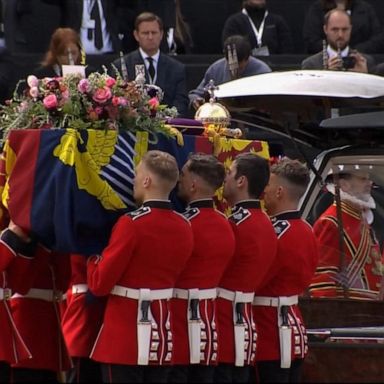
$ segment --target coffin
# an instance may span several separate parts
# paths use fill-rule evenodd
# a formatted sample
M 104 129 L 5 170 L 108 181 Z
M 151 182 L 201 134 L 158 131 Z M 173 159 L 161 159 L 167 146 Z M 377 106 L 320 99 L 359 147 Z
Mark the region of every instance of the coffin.
M 125 132 L 93 130 L 55 129 L 42 129 L 38 130 L 15 130 L 11 131 L 5 144 L 0 166 L 2 167 L 0 186 L 3 222 L 7 222 L 8 216 L 26 231 L 31 232 L 47 247 L 62 252 L 75 252 L 87 255 L 101 252 L 108 242 L 110 232 L 118 217 L 125 212 L 136 208 L 132 196 L 134 168 L 144 153 L 150 149 L 159 149 L 170 153 L 175 156 L 180 167 L 184 164 L 190 152 L 215 153 L 224 164 L 229 165 L 236 154 L 242 152 L 252 151 L 268 158 L 269 154 L 267 142 L 221 138 L 213 140 L 203 136 L 183 135 L 182 142 L 163 136 L 151 137 L 145 132 Z M 171 197 L 177 210 L 184 209 L 173 193 Z M 218 207 L 224 210 L 225 206 L 219 196 Z

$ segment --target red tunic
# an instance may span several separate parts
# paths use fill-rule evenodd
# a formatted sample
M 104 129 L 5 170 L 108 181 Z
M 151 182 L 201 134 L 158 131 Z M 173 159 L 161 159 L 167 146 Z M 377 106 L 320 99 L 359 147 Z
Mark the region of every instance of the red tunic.
M 233 291 L 254 292 L 259 289 L 261 284 L 275 260 L 277 249 L 277 238 L 269 217 L 261 210 L 259 201 L 254 200 L 240 202 L 234 208 L 233 213 L 230 218 L 235 234 L 236 248 L 234 257 L 227 267 L 220 283 L 220 287 Z M 234 364 L 235 360 L 235 351 L 232 302 L 218 297 L 217 302 L 219 335 L 219 362 Z M 245 364 L 252 365 L 255 359 L 256 330 L 252 312 L 252 303 L 246 303 L 244 307 L 244 319 L 246 326 Z
M 4 361 L 10 364 L 16 363 L 19 361 L 31 358 L 31 354 L 28 348 L 20 334 L 14 321 L 9 304 L 8 297 L 3 297 L 9 293 L 2 290 L 2 297 L 0 301 L 0 361 Z M 12 276 L 25 275 L 30 267 L 31 263 L 33 259 L 29 257 L 25 257 L 15 252 L 4 240 L 0 239 L 0 289 L 5 290 L 12 289 L 13 292 L 18 292 L 23 293 L 23 287 L 20 287 L 16 284 L 12 284 Z
M 172 210 L 169 201 L 146 201 L 141 209 L 120 217 L 113 229 L 109 244 L 99 258 L 91 258 L 88 264 L 88 284 L 91 291 L 97 295 L 108 295 L 115 285 L 136 289 L 145 288 L 153 290 L 174 288 L 176 280 L 192 252 L 193 238 L 190 225 L 186 219 Z M 138 365 L 137 320 L 138 300 L 110 294 L 108 298 L 103 323 L 91 355 L 92 359 L 105 363 L 134 365 Z M 159 365 L 170 363 L 172 358 L 172 341 L 171 322 L 168 299 L 152 300 L 150 308 L 153 317 L 151 336 L 151 346 L 149 364 Z
M 362 217 L 360 211 L 343 201 L 341 205 L 342 213 L 342 222 L 344 229 L 345 271 L 340 275 L 340 251 L 339 240 L 340 236 L 337 221 L 336 205 L 330 206 L 314 224 L 314 232 L 319 242 L 319 263 L 314 277 L 310 286 L 310 292 L 312 297 L 333 297 L 344 298 L 344 290 L 340 282 L 345 283 L 348 288 L 348 298 L 372 300 L 378 299 L 382 277 L 383 258 L 380 252 L 379 246 L 371 228 Z
M 39 299 L 14 295 L 10 302 L 15 323 L 32 354 L 32 358 L 13 365 L 16 368 L 23 368 L 44 369 L 58 372 L 68 370 L 71 366 L 71 362 L 66 348 L 61 329 L 60 312 L 59 306 L 57 301 Z M 68 286 L 70 275 L 70 265 L 68 255 L 54 252 L 51 253 L 42 248 L 38 248 L 34 262 L 28 274 L 23 277 L 31 289 L 45 290 L 45 292 L 65 292 Z
M 194 240 L 194 249 L 192 254 L 176 283 L 176 288 L 190 289 L 194 288 L 203 289 L 216 288 L 228 263 L 233 256 L 235 245 L 235 241 L 232 229 L 224 215 L 213 208 L 213 202 L 210 198 L 206 200 L 199 200 L 191 203 L 188 210 L 184 214 L 190 221 L 192 228 Z M 201 345 L 200 364 L 210 365 L 217 363 L 217 344 L 216 309 L 214 298 L 199 301 L 200 318 L 203 323 L 201 335 Z M 173 333 L 174 337 L 174 364 L 190 364 L 189 350 L 187 310 L 188 312 L 188 300 L 182 299 L 173 299 L 172 308 L 174 323 Z
M 300 219 L 298 212 L 293 211 L 280 214 L 272 219 L 278 239 L 278 250 L 277 257 L 261 288 L 256 291 L 256 296 L 278 297 L 299 295 L 303 293 L 308 286 L 314 274 L 318 259 L 317 248 L 317 242 L 310 225 L 304 221 Z M 258 341 L 256 357 L 257 361 L 270 360 L 280 360 L 280 351 L 277 307 L 263 306 L 253 306 L 255 320 L 258 332 Z M 288 319 L 292 329 L 292 359 L 303 359 L 307 351 L 307 337 L 300 310 L 296 304 L 289 307 Z
M 66 308 L 62 317 L 62 327 L 64 336 L 69 353 L 71 357 L 89 357 L 103 319 L 104 310 L 106 301 L 104 297 L 96 297 L 86 292 L 72 293 L 72 287 L 78 287 L 79 285 L 86 286 L 87 282 L 87 258 L 83 255 L 71 254 L 71 283 L 67 293 Z

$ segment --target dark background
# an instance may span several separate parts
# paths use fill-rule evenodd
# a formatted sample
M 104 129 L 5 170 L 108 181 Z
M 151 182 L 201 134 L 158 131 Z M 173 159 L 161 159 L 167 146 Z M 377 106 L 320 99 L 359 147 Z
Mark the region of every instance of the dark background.
M 193 89 L 200 81 L 207 67 L 214 61 L 222 56 L 221 39 L 222 29 L 226 19 L 232 14 L 241 10 L 242 0 L 181 0 L 182 13 L 185 19 L 189 24 L 194 42 L 193 55 L 179 55 L 174 57 L 187 65 L 187 89 Z M 52 33 L 59 23 L 59 17 L 56 7 L 45 3 L 41 0 L 17 0 L 24 7 L 21 12 L 22 16 L 19 21 L 20 25 L 25 32 L 25 38 L 29 39 L 26 45 L 28 51 L 14 53 L 8 58 L 10 70 L 2 70 L 2 76 L 6 76 L 9 80 L 9 85 L 8 95 L 12 91 L 17 81 L 31 73 L 39 64 L 47 47 Z M 279 70 L 298 69 L 302 60 L 307 56 L 303 54 L 302 31 L 304 18 L 309 6 L 315 0 L 266 0 L 270 11 L 283 15 L 290 26 L 294 41 L 295 53 L 291 55 L 278 55 L 262 58 L 271 66 L 272 70 Z M 87 63 L 98 69 L 102 64 L 106 65 L 114 59 L 115 55 L 105 55 L 101 56 L 87 56 Z M 384 0 L 366 0 L 376 8 L 380 20 L 384 24 Z M 384 52 L 380 52 L 376 57 L 376 63 L 384 62 Z
M 241 8 L 242 0 L 182 0 L 182 11 L 191 28 L 195 45 L 195 49 L 196 53 L 221 53 L 221 32 L 226 19 L 231 13 L 238 12 Z M 287 22 L 290 27 L 293 38 L 296 53 L 303 53 L 302 30 L 305 16 L 308 9 L 314 0 L 267 0 L 267 5 L 270 11 L 284 16 Z M 374 6 L 377 12 L 380 21 L 384 24 L 384 0 L 366 0 Z

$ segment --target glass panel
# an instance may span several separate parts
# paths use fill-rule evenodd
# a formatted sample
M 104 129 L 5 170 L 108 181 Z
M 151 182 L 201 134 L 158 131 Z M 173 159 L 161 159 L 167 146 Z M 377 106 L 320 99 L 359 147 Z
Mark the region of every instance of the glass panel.
M 310 293 L 312 297 L 321 297 L 375 300 L 383 298 L 384 291 L 381 287 L 383 270 L 382 260 L 384 236 L 384 156 L 342 157 L 332 159 L 324 169 L 323 174 L 325 184 L 317 194 L 307 219 L 313 225 L 315 234 L 319 242 L 319 261 L 317 271 L 310 287 Z

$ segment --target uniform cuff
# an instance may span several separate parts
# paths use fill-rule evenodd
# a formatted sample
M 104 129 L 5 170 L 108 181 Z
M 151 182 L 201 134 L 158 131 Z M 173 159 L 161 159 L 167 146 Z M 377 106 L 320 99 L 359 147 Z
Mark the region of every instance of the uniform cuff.
M 5 243 L 17 254 L 27 257 L 33 257 L 35 252 L 36 246 L 36 242 L 32 240 L 28 242 L 23 241 L 20 237 L 11 230 L 7 229 L 1 233 L 0 237 L 1 241 Z

